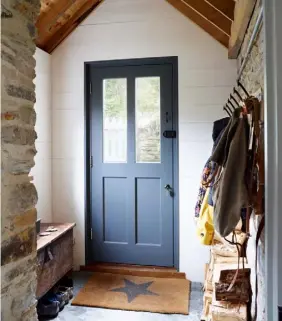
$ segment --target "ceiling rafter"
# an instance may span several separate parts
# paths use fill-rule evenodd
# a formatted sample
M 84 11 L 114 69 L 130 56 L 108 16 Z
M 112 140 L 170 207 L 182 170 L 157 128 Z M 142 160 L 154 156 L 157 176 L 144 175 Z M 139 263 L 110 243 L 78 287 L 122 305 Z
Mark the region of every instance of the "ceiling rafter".
M 40 46 L 42 42 L 45 42 L 47 38 L 52 36 L 53 28 L 59 28 L 60 26 L 57 20 L 62 17 L 65 13 L 71 6 L 71 1 L 69 0 L 51 1 L 47 1 L 43 0 L 41 3 L 41 9 L 40 14 L 37 21 L 36 26 L 38 30 L 37 44 Z M 84 3 L 80 0 L 78 3 L 82 5 Z
M 50 53 L 76 28 L 100 3 L 102 1 L 98 0 L 87 0 L 87 1 L 68 21 L 68 22 L 59 29 L 46 44 L 46 51 Z
M 191 20 L 208 33 L 215 39 L 225 46 L 226 47 L 228 47 L 229 38 L 229 34 L 226 33 L 217 26 L 214 18 L 214 22 L 209 20 L 204 14 L 204 12 L 207 13 L 207 11 L 201 10 L 201 14 L 198 10 L 196 10 L 190 5 L 188 5 L 187 0 L 186 1 L 182 0 L 167 0 L 173 7 L 180 11 L 180 12 Z M 205 1 L 203 0 L 197 0 L 193 1 L 196 3 L 197 2 L 202 3 Z M 207 6 L 212 7 L 210 6 L 206 3 Z M 199 5 L 196 7 L 199 8 Z M 231 29 L 231 25 L 230 23 L 230 27 Z M 220 16 L 217 17 L 221 18 Z
M 38 30 L 38 36 L 36 40 L 36 45 L 40 48 L 50 53 L 80 24 L 82 20 L 86 18 L 103 0 L 41 0 L 41 11 L 36 25 Z M 165 0 L 187 17 L 203 29 L 218 41 L 226 47 L 228 47 L 229 40 L 231 33 L 234 16 L 234 10 L 235 0 Z
M 234 20 L 234 10 L 235 4 L 234 0 L 203 0 L 213 6 L 215 8 L 223 14 L 232 21 Z
M 231 20 L 229 19 L 214 7 L 207 2 L 202 0 L 179 0 L 181 1 L 195 11 L 200 15 L 207 19 L 209 22 L 213 24 L 230 37 L 231 27 Z
M 55 0 L 51 1 L 47 0 L 42 0 L 44 3 L 44 10 L 40 14 L 36 24 L 38 31 L 38 36 L 36 40 L 36 45 L 40 48 L 49 53 L 51 53 L 73 30 L 104 0 Z M 48 7 L 46 4 L 47 1 Z

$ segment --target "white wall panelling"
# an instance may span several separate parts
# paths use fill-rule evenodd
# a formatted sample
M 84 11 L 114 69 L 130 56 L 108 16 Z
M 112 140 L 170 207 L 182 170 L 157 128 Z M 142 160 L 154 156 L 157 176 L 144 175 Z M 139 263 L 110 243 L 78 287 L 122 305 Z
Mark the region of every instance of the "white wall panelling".
M 178 56 L 179 62 L 179 126 L 180 148 L 179 160 L 180 202 L 180 270 L 186 273 L 188 278 L 193 281 L 203 281 L 204 273 L 204 264 L 208 259 L 208 249 L 198 243 L 193 216 L 201 171 L 212 147 L 211 131 L 213 121 L 225 115 L 222 108 L 235 82 L 236 70 L 235 62 L 227 60 L 227 50 L 207 34 L 163 0 L 106 0 L 52 53 L 52 130 L 53 134 L 52 149 L 52 159 L 53 175 L 52 179 L 53 201 L 53 213 L 55 221 L 73 221 L 77 223 L 76 232 L 75 261 L 76 267 L 84 263 L 84 115 L 84 62 L 91 61 L 170 56 Z
M 35 144 L 36 145 L 37 153 L 35 157 L 35 165 L 30 174 L 34 177 L 34 183 L 37 189 L 38 195 L 37 212 L 38 218 L 41 218 L 43 222 L 52 222 L 52 196 L 51 181 L 52 177 L 51 166 L 51 93 L 51 56 L 45 52 L 38 48 L 37 48 L 35 53 L 36 65 L 36 74 L 35 83 L 36 87 L 35 91 L 36 95 L 36 102 L 35 106 L 36 116 L 36 124 L 35 129 L 37 133 L 38 137 Z

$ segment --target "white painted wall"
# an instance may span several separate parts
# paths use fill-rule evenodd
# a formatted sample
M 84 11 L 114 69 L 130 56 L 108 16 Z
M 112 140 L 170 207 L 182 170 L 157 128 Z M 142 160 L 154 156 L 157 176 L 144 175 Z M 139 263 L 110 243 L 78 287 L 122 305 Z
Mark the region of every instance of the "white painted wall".
M 212 145 L 212 121 L 226 116 L 221 109 L 235 83 L 236 67 L 235 62 L 227 60 L 227 50 L 197 26 L 184 17 L 164 0 L 105 0 L 103 4 L 82 23 L 52 54 L 52 129 L 53 133 L 52 152 L 53 179 L 52 183 L 53 197 L 53 213 L 55 221 L 73 221 L 77 223 L 76 231 L 75 262 L 77 266 L 84 263 L 84 96 L 84 61 L 91 61 L 166 56 L 179 56 L 179 128 L 180 150 L 179 160 L 180 194 L 180 270 L 187 273 L 187 278 L 193 281 L 204 281 L 204 264 L 208 259 L 208 248 L 200 245 L 196 236 L 194 220 L 194 210 L 202 168 L 210 154 Z
M 51 56 L 37 47 L 35 55 L 36 63 L 36 76 L 35 80 L 36 90 L 36 101 L 35 108 L 37 116 L 35 128 L 38 136 L 36 143 L 37 154 L 35 158 L 35 165 L 30 174 L 34 176 L 34 183 L 37 189 L 39 199 L 37 205 L 38 218 L 42 218 L 42 222 L 52 222 L 52 198 L 51 181 L 52 177 L 51 168 Z

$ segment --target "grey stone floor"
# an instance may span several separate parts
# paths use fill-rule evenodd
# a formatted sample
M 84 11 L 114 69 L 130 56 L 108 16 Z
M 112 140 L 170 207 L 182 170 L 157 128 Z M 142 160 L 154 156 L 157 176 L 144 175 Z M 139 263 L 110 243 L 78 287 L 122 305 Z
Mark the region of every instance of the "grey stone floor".
M 201 290 L 202 286 L 200 283 L 192 283 L 190 303 L 190 311 L 188 316 L 182 315 L 171 315 L 154 313 L 144 312 L 127 311 L 106 309 L 96 308 L 92 308 L 72 306 L 69 303 L 60 313 L 58 317 L 52 320 L 63 321 L 200 321 L 200 317 L 202 310 L 203 291 Z M 74 294 L 76 295 L 86 282 L 92 273 L 78 272 L 80 273 L 74 273 Z

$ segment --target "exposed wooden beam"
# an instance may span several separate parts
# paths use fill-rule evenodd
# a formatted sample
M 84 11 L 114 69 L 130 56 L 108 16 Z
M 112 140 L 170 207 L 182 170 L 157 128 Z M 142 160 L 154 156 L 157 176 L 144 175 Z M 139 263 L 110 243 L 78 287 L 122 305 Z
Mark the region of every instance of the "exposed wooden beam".
M 228 47 L 229 36 L 208 20 L 203 16 L 198 13 L 193 9 L 181 0 L 167 0 L 171 5 L 195 23 L 223 45 L 226 47 Z
M 47 39 L 52 36 L 51 30 L 54 25 L 56 25 L 57 20 L 66 12 L 73 3 L 73 1 L 69 0 L 62 0 L 56 1 L 43 1 L 43 7 L 41 12 L 36 23 L 36 26 L 38 30 L 38 35 L 36 43 L 39 47 L 42 46 Z M 77 3 L 82 5 L 88 0 L 78 0 Z
M 80 24 L 82 20 L 88 16 L 90 12 L 98 6 L 104 0 L 42 0 L 42 10 L 36 25 L 38 29 L 38 36 L 36 43 L 38 47 L 50 53 Z M 234 5 L 234 0 L 166 0 L 173 6 L 217 40 L 228 48 L 229 37 L 231 33 L 231 21 Z
M 197 12 L 208 20 L 215 25 L 225 33 L 230 36 L 231 30 L 231 23 L 230 19 L 229 19 L 219 11 L 208 3 L 208 2 L 201 0 L 181 0 Z
M 215 7 L 215 8 L 226 16 L 231 20 L 235 19 L 234 18 L 234 12 L 235 2 L 232 0 L 204 0 L 207 2 L 211 5 Z
M 237 0 L 235 5 L 234 16 L 234 20 L 232 24 L 231 31 L 231 36 L 229 42 L 229 48 L 228 55 L 230 59 L 235 59 L 238 57 L 244 38 L 246 32 L 248 27 L 248 25 L 252 15 L 256 1 L 257 0 Z
M 87 2 L 68 20 L 66 24 L 61 27 L 47 42 L 41 49 L 45 50 L 46 52 L 51 53 L 69 34 L 99 5 L 104 0 L 87 0 Z

